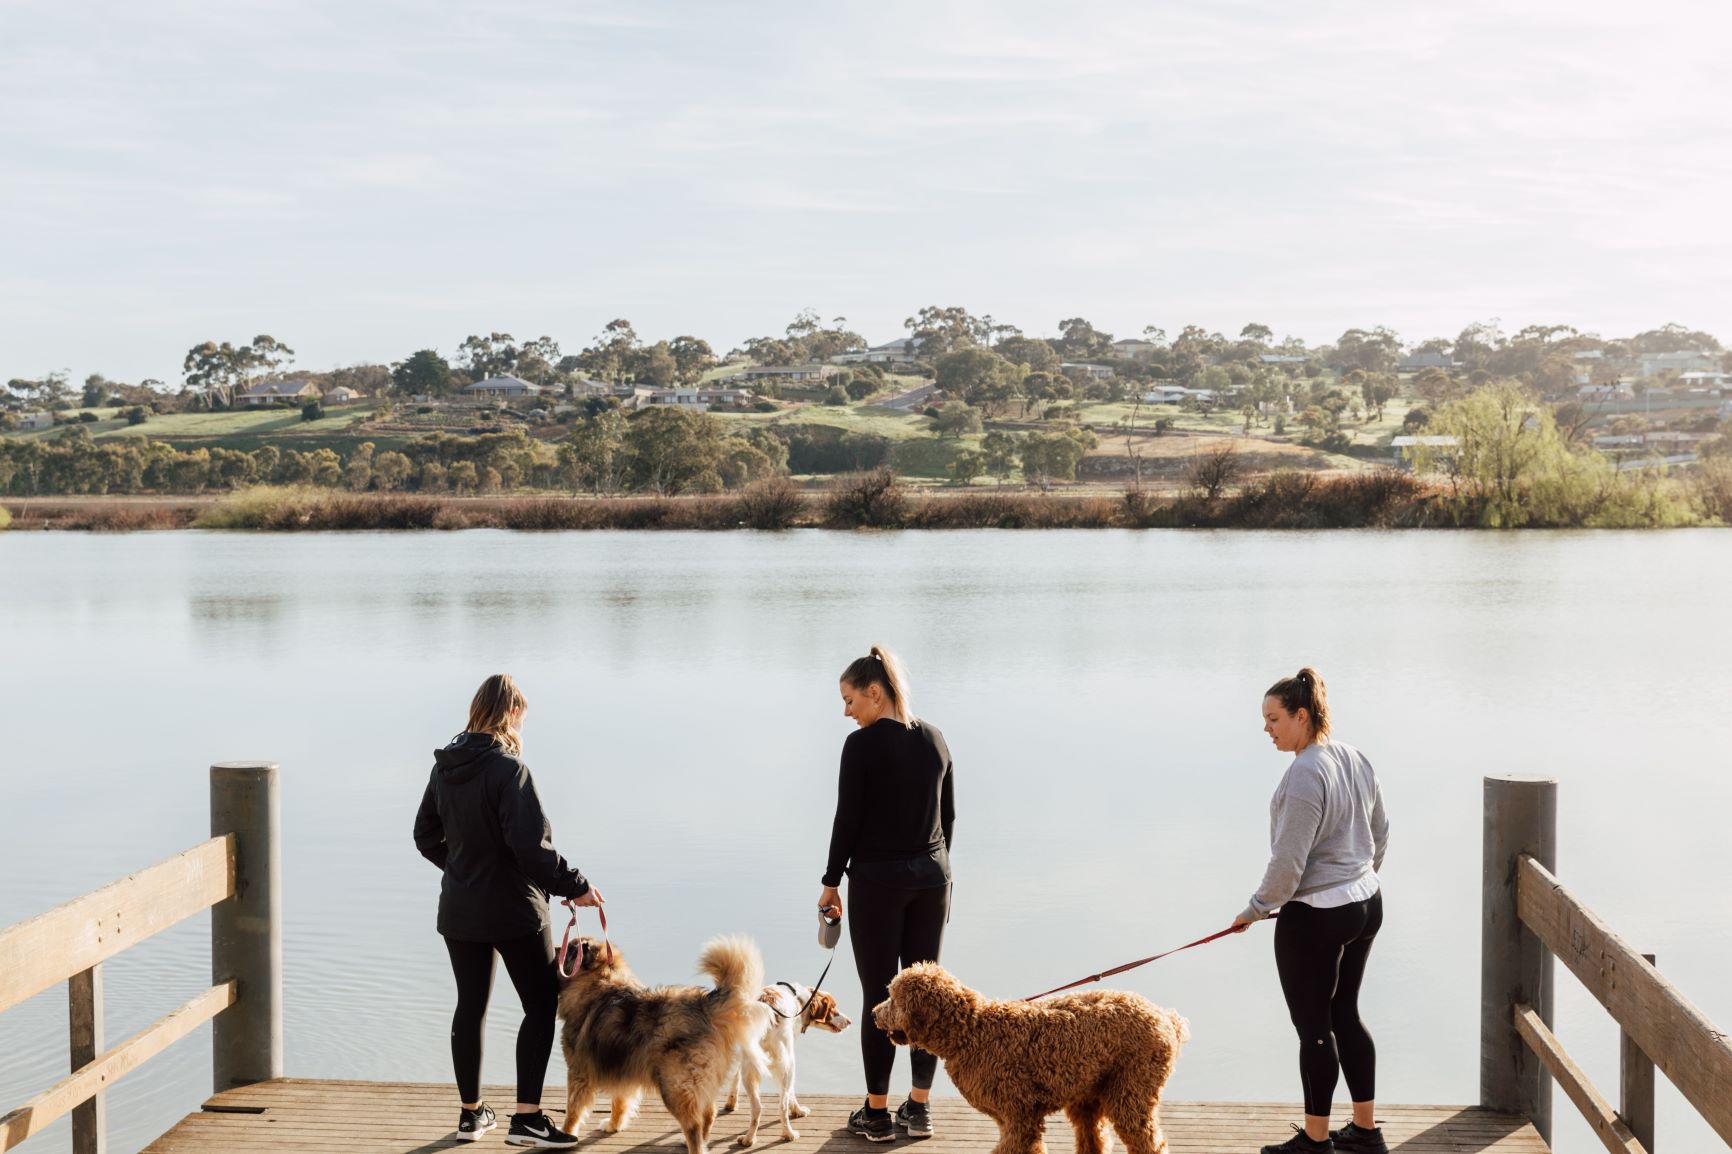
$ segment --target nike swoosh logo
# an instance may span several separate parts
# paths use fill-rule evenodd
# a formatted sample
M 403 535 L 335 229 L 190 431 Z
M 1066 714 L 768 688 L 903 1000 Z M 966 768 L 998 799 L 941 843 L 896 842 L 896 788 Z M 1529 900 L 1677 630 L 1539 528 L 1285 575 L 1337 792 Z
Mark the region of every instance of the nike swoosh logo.
M 550 1130 L 540 1130 L 526 1126 L 524 1129 L 526 1133 L 538 1137 L 545 1138 L 550 1135 Z

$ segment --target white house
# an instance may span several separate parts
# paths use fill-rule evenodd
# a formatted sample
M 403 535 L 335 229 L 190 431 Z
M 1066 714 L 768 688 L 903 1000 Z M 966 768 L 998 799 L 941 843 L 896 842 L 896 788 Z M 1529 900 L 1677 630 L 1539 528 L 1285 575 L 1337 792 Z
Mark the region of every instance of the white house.
M 502 399 L 521 399 L 538 395 L 543 391 L 542 387 L 512 376 L 505 375 L 488 378 L 470 385 L 463 390 L 464 394 L 471 399 L 491 398 Z
M 1069 375 L 1074 371 L 1091 379 L 1107 379 L 1115 375 L 1112 366 L 1093 363 L 1071 362 L 1065 362 L 1060 365 L 1061 371 Z
M 716 408 L 744 406 L 754 399 L 752 394 L 744 390 L 712 387 L 681 387 L 677 388 L 651 391 L 647 398 L 648 403 L 654 405 L 669 405 L 701 411 L 706 411 Z
M 1158 386 L 1142 394 L 1140 400 L 1146 404 L 1178 404 L 1183 402 L 1189 392 L 1186 388 L 1174 385 L 1168 386 Z
M 921 340 L 912 336 L 898 339 L 860 351 L 837 354 L 831 358 L 833 364 L 867 363 L 888 364 L 905 364 L 917 361 Z
M 794 384 L 819 384 L 837 370 L 830 364 L 809 364 L 798 366 L 755 366 L 731 375 L 727 379 L 731 381 L 769 381 Z
M 1271 354 L 1260 354 L 1258 358 L 1261 364 L 1283 366 L 1303 366 L 1309 359 L 1305 355 L 1291 354 Z
M 243 406 L 255 407 L 283 403 L 303 402 L 320 398 L 321 392 L 311 381 L 303 379 L 261 381 L 244 390 L 236 400 Z
M 1716 355 L 1687 351 L 1640 354 L 1636 356 L 1637 374 L 1642 377 L 1652 377 L 1670 368 L 1679 372 L 1705 371 L 1712 372 L 1721 369 Z
M 1150 360 L 1162 347 L 1153 341 L 1141 339 L 1127 338 L 1112 342 L 1111 348 L 1114 356 L 1124 359 L 1142 361 Z
M 54 424 L 53 413 L 45 411 L 28 411 L 19 414 L 20 428 L 24 431 L 38 431 L 44 429 L 52 428 Z

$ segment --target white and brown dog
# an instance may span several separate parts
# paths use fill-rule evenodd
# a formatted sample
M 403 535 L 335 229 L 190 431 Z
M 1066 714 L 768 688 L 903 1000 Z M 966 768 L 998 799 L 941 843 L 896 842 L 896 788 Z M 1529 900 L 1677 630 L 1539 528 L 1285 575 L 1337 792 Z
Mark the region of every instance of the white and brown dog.
M 758 1000 L 770 1008 L 773 1020 L 760 1041 L 770 1069 L 780 1085 L 779 1099 L 783 1138 L 792 1140 L 800 1138 L 790 1119 L 810 1114 L 795 1098 L 795 1037 L 814 1027 L 832 1033 L 841 1033 L 851 1024 L 830 994 L 793 983 L 782 982 L 764 987 Z M 755 1144 L 762 1111 L 759 1070 L 752 1061 L 741 1061 L 743 1055 L 736 1053 L 737 1077 L 731 1078 L 726 1110 L 736 1110 L 742 1083 L 748 1095 L 752 1111 L 748 1130 L 736 1140 L 745 1148 Z

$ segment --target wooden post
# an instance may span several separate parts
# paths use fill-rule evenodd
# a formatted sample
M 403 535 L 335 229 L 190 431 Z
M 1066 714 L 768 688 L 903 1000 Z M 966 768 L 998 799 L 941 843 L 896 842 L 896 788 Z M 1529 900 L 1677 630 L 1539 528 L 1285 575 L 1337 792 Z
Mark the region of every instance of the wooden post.
M 1487 1109 L 1528 1116 L 1548 1145 L 1552 1137 L 1551 1082 L 1540 1059 L 1527 1046 L 1513 1023 L 1513 1006 L 1529 1005 L 1549 1029 L 1553 1021 L 1553 971 L 1551 954 L 1517 916 L 1517 861 L 1527 854 L 1550 870 L 1556 869 L 1556 779 L 1492 776 L 1484 778 L 1480 1059 L 1480 1104 Z
M 1620 1081 L 1619 1116 L 1649 1154 L 1654 1153 L 1655 1087 L 1655 1065 L 1625 1031 L 1620 1030 Z M 1644 960 L 1652 966 L 1656 959 L 1654 954 L 1643 954 Z
M 97 964 L 68 978 L 71 1072 L 75 1073 L 93 1061 L 104 1048 L 103 1009 L 103 986 L 101 965 Z M 71 1110 L 72 1154 L 106 1154 L 106 1120 L 105 1093 L 98 1091 L 88 1100 Z
M 215 1092 L 283 1076 L 281 888 L 280 881 L 278 766 L 270 762 L 236 762 L 213 765 L 210 771 L 211 828 L 213 836 L 236 835 L 235 896 L 212 906 L 212 985 L 237 982 L 236 1002 L 213 1020 L 213 1083 Z

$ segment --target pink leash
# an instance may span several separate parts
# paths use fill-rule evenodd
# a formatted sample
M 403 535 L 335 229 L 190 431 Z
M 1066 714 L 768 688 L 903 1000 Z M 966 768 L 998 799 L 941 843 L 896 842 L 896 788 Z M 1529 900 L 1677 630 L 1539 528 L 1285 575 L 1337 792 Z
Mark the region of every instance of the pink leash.
M 1132 970 L 1180 952 L 1211 943 L 1237 931 L 1230 927 L 1205 937 L 1178 947 L 1106 970 L 1024 999 L 1026 1001 L 1032 1001 L 1081 986 L 1101 981 L 1105 978 Z
M 577 906 L 568 898 L 562 902 L 570 911 L 570 919 L 564 933 L 556 961 L 557 971 L 562 979 L 571 977 L 576 971 L 566 969 L 566 959 L 569 951 L 572 933 L 577 923 Z M 608 937 L 608 924 L 604 907 L 596 905 L 604 941 L 610 962 L 612 958 L 611 942 Z

